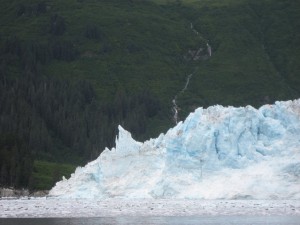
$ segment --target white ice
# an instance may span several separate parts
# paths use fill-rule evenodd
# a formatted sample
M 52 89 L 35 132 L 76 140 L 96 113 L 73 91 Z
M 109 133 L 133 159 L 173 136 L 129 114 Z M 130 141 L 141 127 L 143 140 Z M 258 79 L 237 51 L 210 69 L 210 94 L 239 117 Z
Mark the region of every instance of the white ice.
M 49 195 L 61 198 L 92 198 L 101 199 L 112 198 L 189 199 L 300 199 L 300 99 L 292 101 L 277 102 L 273 105 L 265 105 L 258 109 L 249 106 L 237 108 L 233 107 L 213 106 L 206 109 L 198 108 L 195 112 L 190 114 L 184 122 L 180 122 L 165 134 L 161 134 L 158 138 L 141 143 L 132 139 L 131 134 L 119 126 L 119 134 L 116 140 L 116 147 L 110 150 L 106 149 L 96 160 L 89 163 L 84 167 L 77 169 L 70 179 L 58 182 Z
M 159 199 L 100 199 L 96 200 L 92 199 L 80 199 L 42 198 L 32 199 L 0 200 L 0 218 L 68 218 L 91 217 L 113 217 L 128 216 L 132 217 L 157 216 L 234 216 L 249 216 L 253 215 L 258 216 L 300 216 L 300 201 L 296 200 L 215 200 Z

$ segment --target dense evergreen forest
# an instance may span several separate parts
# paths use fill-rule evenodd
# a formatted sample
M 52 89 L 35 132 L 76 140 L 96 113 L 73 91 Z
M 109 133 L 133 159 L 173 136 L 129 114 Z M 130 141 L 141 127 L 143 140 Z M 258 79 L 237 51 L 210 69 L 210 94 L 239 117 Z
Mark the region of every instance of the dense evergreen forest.
M 104 148 L 113 146 L 119 124 L 131 132 L 136 139 L 141 141 L 157 135 L 174 125 L 172 106 L 172 100 L 176 94 L 180 120 L 197 107 L 206 107 L 216 104 L 241 106 L 250 104 L 256 107 L 266 103 L 272 103 L 276 100 L 300 98 L 300 3 L 296 0 L 208 0 L 199 1 L 185 0 L 180 1 L 104 0 L 67 0 L 63 1 L 29 0 L 1 0 L 0 41 L 0 185 L 36 189 L 48 189 L 63 175 L 68 176 L 77 165 L 82 165 L 98 156 Z M 188 87 L 184 93 L 180 91 L 185 87 L 187 76 L 193 73 Z M 211 47 L 212 55 L 207 52 L 208 43 Z

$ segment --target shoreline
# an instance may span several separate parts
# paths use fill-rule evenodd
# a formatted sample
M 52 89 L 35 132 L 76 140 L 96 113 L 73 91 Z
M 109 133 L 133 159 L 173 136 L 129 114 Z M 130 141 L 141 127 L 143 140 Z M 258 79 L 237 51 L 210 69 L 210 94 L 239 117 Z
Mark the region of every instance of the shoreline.
M 30 197 L 45 197 L 48 195 L 49 191 L 50 190 L 44 190 L 30 191 L 27 189 L 23 189 L 5 188 L 0 188 L 0 199 L 14 199 Z

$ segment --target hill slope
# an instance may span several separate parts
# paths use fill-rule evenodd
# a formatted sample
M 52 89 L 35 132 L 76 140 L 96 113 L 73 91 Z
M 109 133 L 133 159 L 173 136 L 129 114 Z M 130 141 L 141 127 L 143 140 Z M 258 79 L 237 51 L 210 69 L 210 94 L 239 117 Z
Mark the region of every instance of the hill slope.
M 299 68 L 299 22 L 299 2 L 291 0 L 240 1 L 236 0 L 227 1 L 213 0 L 200 2 L 196 1 L 141 1 L 137 0 L 119 1 L 115 0 L 99 1 L 88 0 L 46 1 L 39 0 L 23 1 L 1 1 L 0 40 L 1 52 L 0 81 L 0 146 L 1 184 L 10 185 L 35 187 L 35 182 L 30 183 L 33 173 L 34 160 L 55 161 L 53 162 L 80 164 L 96 157 L 106 146 L 112 147 L 118 123 L 132 132 L 135 138 L 142 140 L 164 131 L 173 124 L 172 101 L 177 94 L 177 103 L 181 120 L 196 107 L 216 104 L 231 105 L 243 105 L 250 104 L 256 106 L 276 100 L 299 98 L 300 83 Z M 185 91 L 180 92 L 185 86 L 187 78 L 190 73 L 194 73 Z M 212 56 L 208 53 L 207 42 L 211 46 Z

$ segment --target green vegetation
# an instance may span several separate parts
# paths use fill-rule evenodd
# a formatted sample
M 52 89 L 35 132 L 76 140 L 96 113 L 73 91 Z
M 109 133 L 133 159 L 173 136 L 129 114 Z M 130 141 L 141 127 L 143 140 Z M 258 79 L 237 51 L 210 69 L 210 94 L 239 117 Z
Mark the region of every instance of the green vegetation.
M 29 187 L 33 189 L 42 190 L 46 190 L 53 186 L 57 181 L 62 179 L 63 175 L 65 178 L 69 178 L 70 174 L 74 172 L 75 168 L 75 166 L 67 164 L 63 164 L 53 163 L 42 161 L 35 161 L 33 165 L 33 172 L 29 182 Z
M 35 189 L 49 188 L 63 174 L 68 174 L 73 170 L 59 165 L 66 163 L 76 165 L 82 165 L 98 156 L 104 148 L 113 146 L 118 123 L 130 131 L 136 139 L 143 140 L 153 137 L 173 126 L 172 113 L 172 99 L 183 88 L 188 74 L 194 73 L 188 88 L 183 94 L 178 95 L 177 102 L 180 108 L 180 119 L 184 119 L 186 115 L 197 107 L 218 104 L 240 106 L 250 104 L 257 107 L 265 103 L 271 103 L 276 100 L 294 99 L 300 97 L 300 17 L 300 2 L 296 0 L 158 0 L 149 1 L 135 0 L 52 0 L 19 0 L 1 1 L 0 40 L 0 184 L 5 186 L 28 187 Z M 212 47 L 212 57 L 208 57 L 206 42 Z M 198 60 L 193 60 L 194 54 L 202 47 Z M 191 28 L 191 22 L 199 34 L 198 36 Z

